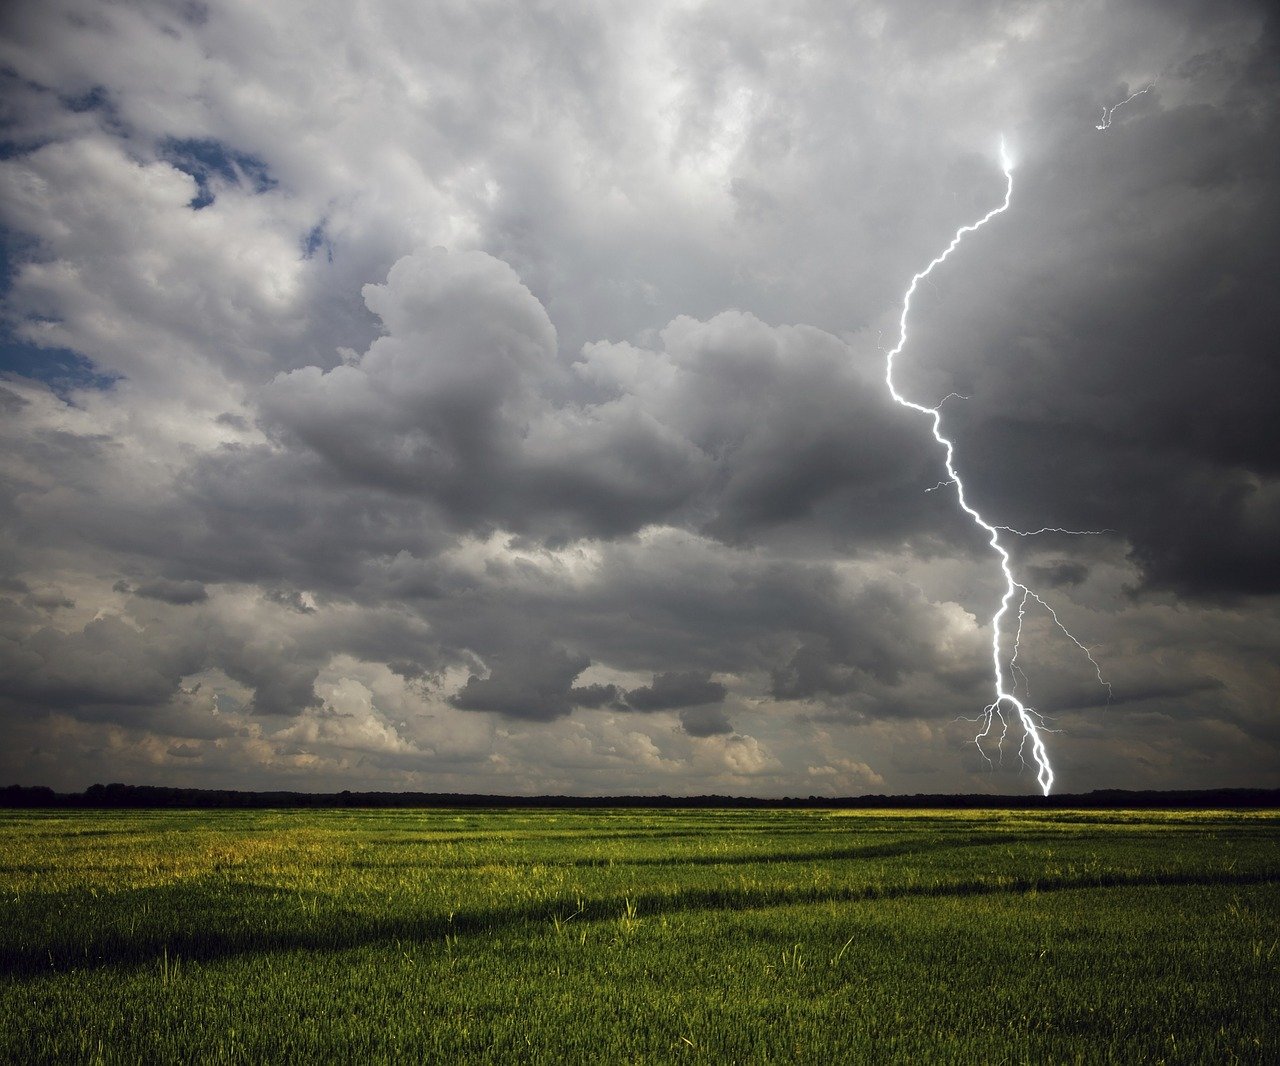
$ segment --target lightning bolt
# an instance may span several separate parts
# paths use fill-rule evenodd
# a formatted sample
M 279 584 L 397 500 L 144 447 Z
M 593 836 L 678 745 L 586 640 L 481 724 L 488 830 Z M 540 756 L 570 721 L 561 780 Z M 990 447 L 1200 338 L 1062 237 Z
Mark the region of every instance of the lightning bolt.
M 1107 130 L 1111 126 L 1113 114 L 1116 110 L 1140 96 L 1150 91 L 1154 87 L 1155 81 L 1144 88 L 1134 93 L 1110 108 L 1102 106 L 1102 122 L 1094 127 L 1101 131 Z
M 895 347 L 885 352 L 885 382 L 895 403 L 930 417 L 933 438 L 944 449 L 947 478 L 928 491 L 955 484 L 959 506 L 987 536 L 989 545 L 998 558 L 1006 587 L 991 622 L 995 698 L 976 719 L 983 727 L 973 741 L 990 763 L 982 742 L 993 734 L 998 720 L 1001 729 L 996 747 L 1001 748 L 1010 726 L 1006 711 L 1017 718 L 1023 733 L 1019 749 L 1020 757 L 1028 745 L 1037 768 L 1037 780 L 1044 794 L 1048 795 L 1055 777 L 1041 733 L 1050 731 L 1041 716 L 1017 697 L 1018 655 L 1023 621 L 1029 597 L 1047 609 L 1056 624 L 1093 664 L 1101 683 L 1111 690 L 1089 650 L 1069 632 L 1047 602 L 1014 577 L 1010 553 L 1000 540 L 1001 531 L 1020 536 L 1033 536 L 1041 533 L 1096 534 L 1104 531 L 1079 531 L 1048 527 L 1033 531 L 1022 531 L 990 523 L 968 502 L 963 481 L 954 463 L 954 443 L 941 433 L 941 407 L 949 395 L 932 407 L 910 400 L 899 392 L 893 380 L 894 361 L 906 346 L 912 299 L 921 283 L 953 254 L 967 235 L 973 233 L 1009 208 L 1013 189 L 1012 162 L 1001 137 L 1000 158 L 1006 185 L 1003 201 L 975 222 L 959 227 L 944 250 L 912 278 L 904 296 L 899 321 L 899 339 Z M 1022 592 L 1008 673 L 1012 683 L 1007 679 L 1002 650 L 1004 639 L 1004 621 L 1018 592 Z
M 1075 530 L 1058 527 L 1044 527 L 1034 530 L 1021 530 L 1008 526 L 1001 525 L 995 527 L 1001 531 L 1008 532 L 1021 537 L 1030 537 L 1048 533 L 1057 533 L 1078 536 L 1087 536 L 1102 535 L 1113 533 L 1112 529 L 1094 530 Z

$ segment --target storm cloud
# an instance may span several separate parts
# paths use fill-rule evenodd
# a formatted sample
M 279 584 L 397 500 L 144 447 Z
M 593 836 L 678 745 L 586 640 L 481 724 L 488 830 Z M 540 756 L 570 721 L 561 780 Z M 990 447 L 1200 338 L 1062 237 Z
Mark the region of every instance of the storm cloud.
M 990 700 L 991 618 L 1003 586 L 986 541 L 960 511 L 926 420 L 890 401 L 883 376 L 907 281 L 1004 191 L 995 145 L 1002 134 L 1016 162 L 1012 205 L 920 288 L 895 378 L 906 395 L 941 408 L 971 500 L 1001 527 L 1091 530 L 1010 538 L 1014 567 L 1093 653 L 1109 683 L 1034 599 L 1022 605 L 1018 684 L 1061 730 L 1050 741 L 1062 787 L 1279 785 L 1280 484 L 1274 279 L 1280 267 L 1280 39 L 1264 4 L 659 4 L 254 4 L 19 0 L 0 11 L 4 337 L 0 349 L 0 715 L 8 738 L 0 776 L 79 789 L 94 780 L 253 787 L 760 794 L 1032 789 L 1015 756 L 991 767 L 972 746 L 970 719 Z M 1147 86 L 1099 132 L 1100 111 Z

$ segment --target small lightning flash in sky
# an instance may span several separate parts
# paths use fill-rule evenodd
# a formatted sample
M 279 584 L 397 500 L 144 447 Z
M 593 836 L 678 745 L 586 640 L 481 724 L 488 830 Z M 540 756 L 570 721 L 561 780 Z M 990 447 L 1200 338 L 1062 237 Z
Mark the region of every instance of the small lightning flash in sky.
M 1009 208 L 1013 187 L 1013 164 L 1002 137 L 999 152 L 1006 185 L 1003 201 L 977 221 L 960 227 L 944 250 L 912 278 L 904 296 L 899 321 L 899 339 L 895 347 L 886 352 L 885 381 L 895 403 L 930 417 L 933 437 L 944 450 L 947 478 L 929 491 L 955 484 L 959 505 L 987 535 L 990 546 L 998 557 L 1006 588 L 992 620 L 995 698 L 976 720 L 983 726 L 973 740 L 986 758 L 983 742 L 993 735 L 998 720 L 1001 727 L 995 746 L 999 748 L 1008 732 L 1010 716 L 1015 717 L 1022 728 L 1020 757 L 1028 746 L 1037 768 L 1037 780 L 1046 796 L 1055 778 L 1042 735 L 1048 731 L 1041 716 L 1016 695 L 1019 674 L 1025 679 L 1017 663 L 1023 621 L 1028 599 L 1033 599 L 1048 611 L 1057 627 L 1089 658 L 1101 683 L 1111 691 L 1090 651 L 1067 630 L 1049 604 L 1014 577 L 1010 554 L 1000 540 L 1000 531 L 1026 537 L 1044 533 L 1092 534 L 1101 531 L 1076 531 L 1049 527 L 1027 532 L 989 523 L 967 500 L 965 487 L 954 462 L 954 443 L 941 432 L 943 400 L 931 407 L 906 398 L 898 390 L 893 381 L 894 361 L 907 344 L 907 327 L 912 298 L 921 282 L 952 255 L 966 236 L 982 227 Z M 1005 619 L 1018 592 L 1022 593 L 1007 671 L 1003 653 Z
M 1153 82 L 1144 88 L 1134 93 L 1110 108 L 1102 106 L 1102 122 L 1094 127 L 1098 130 L 1106 130 L 1111 126 L 1113 114 L 1116 110 L 1140 96 L 1148 92 L 1153 88 L 1155 83 Z

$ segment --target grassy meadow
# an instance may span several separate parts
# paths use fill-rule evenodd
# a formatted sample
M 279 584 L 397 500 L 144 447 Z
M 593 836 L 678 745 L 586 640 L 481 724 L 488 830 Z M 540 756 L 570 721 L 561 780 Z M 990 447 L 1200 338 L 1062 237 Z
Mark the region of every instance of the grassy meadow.
M 283 810 L 279 811 L 0 811 L 0 1061 L 13 1062 L 867 1062 L 1280 1062 L 1280 813 L 1020 812 Z

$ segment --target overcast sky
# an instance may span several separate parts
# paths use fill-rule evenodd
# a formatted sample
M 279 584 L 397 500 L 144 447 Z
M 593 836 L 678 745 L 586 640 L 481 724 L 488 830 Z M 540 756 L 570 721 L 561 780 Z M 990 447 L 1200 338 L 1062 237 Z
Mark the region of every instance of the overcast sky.
M 894 405 L 882 380 L 906 285 L 961 227 L 1001 203 L 1000 135 L 1016 161 L 1012 202 L 920 287 L 895 381 L 919 403 L 939 402 L 970 497 L 993 524 L 1109 531 L 1015 539 L 1013 567 L 1092 652 L 1113 690 L 1032 601 L 1019 653 L 1019 693 L 1047 716 L 1058 789 L 1280 786 L 1280 300 L 1280 28 L 1262 3 L 814 3 L 379 2 L 10 0 L 0 14 L 4 340 L 0 361 L 0 780 L 78 789 L 96 781 L 253 788 L 784 795 L 1038 790 L 1014 743 L 988 766 L 967 723 L 991 700 L 990 621 L 1003 587 L 996 559 L 958 508 L 924 417 Z

